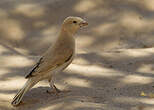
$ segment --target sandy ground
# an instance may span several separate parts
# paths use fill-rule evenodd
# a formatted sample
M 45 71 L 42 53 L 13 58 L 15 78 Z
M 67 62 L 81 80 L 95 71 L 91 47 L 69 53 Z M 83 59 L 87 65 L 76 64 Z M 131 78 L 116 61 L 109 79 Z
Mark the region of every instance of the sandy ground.
M 153 33 L 154 25 L 154 6 L 153 8 L 154 1 L 150 0 L 72 0 L 5 0 L 1 0 L 0 3 L 0 110 L 154 110 L 154 100 L 153 96 L 154 90 L 154 37 Z M 22 104 L 18 107 L 13 107 L 9 104 L 19 88 L 21 88 L 25 82 L 24 76 L 37 60 L 42 53 L 51 45 L 57 34 L 59 28 L 64 18 L 71 15 L 72 16 L 80 16 L 89 22 L 89 26 L 79 31 L 77 35 L 76 34 L 77 53 L 76 57 L 72 64 L 63 72 L 56 76 L 56 86 L 63 90 L 71 90 L 71 92 L 63 92 L 58 97 L 53 94 L 47 94 L 46 91 L 50 89 L 47 81 L 41 81 L 24 96 Z M 141 96 L 141 92 L 145 92 L 145 96 Z

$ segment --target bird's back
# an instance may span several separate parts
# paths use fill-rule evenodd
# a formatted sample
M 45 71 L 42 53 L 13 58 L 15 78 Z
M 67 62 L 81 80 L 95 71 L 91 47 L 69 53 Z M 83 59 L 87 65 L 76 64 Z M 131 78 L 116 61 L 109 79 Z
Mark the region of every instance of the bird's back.
M 47 72 L 49 72 L 55 69 L 59 66 L 63 65 L 64 63 L 69 62 L 68 64 L 70 64 L 73 59 L 75 51 L 75 41 L 73 37 L 74 36 L 70 36 L 68 35 L 62 34 L 63 36 L 60 35 L 56 41 L 46 52 L 41 58 L 41 62 L 37 64 L 39 64 L 40 65 L 36 65 L 34 69 L 36 70 L 32 70 L 33 72 L 29 73 L 32 75 L 26 75 L 29 76 L 37 76 L 37 75 L 41 76 L 41 73 L 43 77 Z

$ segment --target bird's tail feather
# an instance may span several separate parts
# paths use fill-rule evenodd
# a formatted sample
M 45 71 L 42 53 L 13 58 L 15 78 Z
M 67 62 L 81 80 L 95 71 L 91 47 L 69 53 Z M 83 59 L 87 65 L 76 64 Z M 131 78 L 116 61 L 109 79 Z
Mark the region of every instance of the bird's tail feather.
M 27 81 L 23 87 L 23 88 L 18 91 L 16 95 L 13 99 L 12 103 L 10 103 L 14 106 L 15 106 L 19 105 L 24 95 L 35 83 L 31 78 L 27 80 Z

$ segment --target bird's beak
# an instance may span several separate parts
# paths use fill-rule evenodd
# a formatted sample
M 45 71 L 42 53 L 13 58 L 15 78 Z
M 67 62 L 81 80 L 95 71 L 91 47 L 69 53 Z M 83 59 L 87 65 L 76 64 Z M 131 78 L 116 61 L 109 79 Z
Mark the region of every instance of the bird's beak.
M 86 26 L 89 24 L 85 21 L 83 21 L 79 23 L 80 28 L 81 27 Z

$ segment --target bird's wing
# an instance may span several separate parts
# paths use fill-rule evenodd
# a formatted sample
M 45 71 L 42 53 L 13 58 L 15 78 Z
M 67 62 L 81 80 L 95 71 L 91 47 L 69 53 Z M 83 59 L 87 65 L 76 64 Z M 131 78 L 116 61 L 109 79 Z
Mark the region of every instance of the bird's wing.
M 33 76 L 32 73 L 36 72 L 36 71 L 39 67 L 42 62 L 43 58 L 42 56 L 39 60 L 34 66 L 31 71 L 27 74 L 26 74 L 25 78 L 28 78 Z
M 39 61 L 34 67 L 28 75 L 27 74 L 25 78 L 27 78 L 43 74 L 53 70 L 58 67 L 69 61 L 73 56 L 73 50 L 71 49 L 66 49 L 68 50 L 63 50 L 65 51 L 61 53 L 63 54 L 58 53 L 53 55 L 53 57 L 42 57 Z

